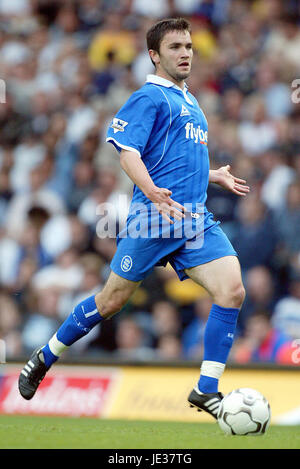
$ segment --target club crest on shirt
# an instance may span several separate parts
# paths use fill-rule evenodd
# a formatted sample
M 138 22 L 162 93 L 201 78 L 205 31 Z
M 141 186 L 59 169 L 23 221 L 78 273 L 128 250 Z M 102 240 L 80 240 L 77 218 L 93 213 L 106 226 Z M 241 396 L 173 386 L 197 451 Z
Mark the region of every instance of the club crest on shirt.
M 131 256 L 127 255 L 126 255 L 122 258 L 121 263 L 121 268 L 123 272 L 127 272 L 132 268 L 133 262 Z
M 118 118 L 113 118 L 113 121 L 111 126 L 114 130 L 114 134 L 115 133 L 119 131 L 124 132 L 125 127 L 128 125 L 128 122 L 122 120 Z

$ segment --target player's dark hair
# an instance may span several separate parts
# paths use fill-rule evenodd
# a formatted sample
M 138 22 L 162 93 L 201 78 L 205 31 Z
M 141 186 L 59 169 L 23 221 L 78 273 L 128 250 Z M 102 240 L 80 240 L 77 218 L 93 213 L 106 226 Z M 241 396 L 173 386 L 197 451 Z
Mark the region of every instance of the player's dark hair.
M 191 25 L 189 21 L 183 18 L 172 18 L 166 19 L 160 21 L 155 24 L 148 30 L 146 38 L 147 40 L 147 44 L 148 50 L 153 50 L 159 52 L 161 43 L 164 37 L 168 32 L 175 31 L 187 31 L 191 34 Z M 153 61 L 151 62 L 155 65 Z

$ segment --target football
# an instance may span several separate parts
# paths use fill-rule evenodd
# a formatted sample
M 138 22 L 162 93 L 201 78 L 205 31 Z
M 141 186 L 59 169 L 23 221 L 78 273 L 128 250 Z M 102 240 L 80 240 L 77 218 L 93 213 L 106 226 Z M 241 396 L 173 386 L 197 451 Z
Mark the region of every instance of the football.
M 271 416 L 270 405 L 266 398 L 259 391 L 249 388 L 239 388 L 227 394 L 221 402 L 217 417 L 219 426 L 226 434 L 235 435 L 261 435 L 265 433 L 269 425 Z

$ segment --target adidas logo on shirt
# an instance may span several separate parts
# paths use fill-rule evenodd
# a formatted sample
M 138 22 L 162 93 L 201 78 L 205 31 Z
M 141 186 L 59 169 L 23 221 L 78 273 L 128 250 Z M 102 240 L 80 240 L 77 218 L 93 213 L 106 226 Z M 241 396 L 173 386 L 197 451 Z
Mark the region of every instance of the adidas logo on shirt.
M 190 115 L 190 113 L 187 108 L 183 105 L 182 106 L 181 112 L 180 116 L 185 116 Z

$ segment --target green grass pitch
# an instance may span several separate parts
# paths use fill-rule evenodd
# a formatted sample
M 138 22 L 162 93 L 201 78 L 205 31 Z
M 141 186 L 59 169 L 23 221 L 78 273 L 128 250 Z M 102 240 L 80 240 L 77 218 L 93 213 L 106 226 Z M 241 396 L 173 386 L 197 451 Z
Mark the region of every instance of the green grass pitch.
M 285 427 L 281 426 L 270 426 L 266 434 L 262 436 L 230 436 L 224 435 L 216 423 L 198 424 L 197 423 L 107 420 L 102 419 L 24 416 L 11 416 L 0 416 L 0 449 L 96 449 L 224 449 L 300 449 L 300 426 Z

